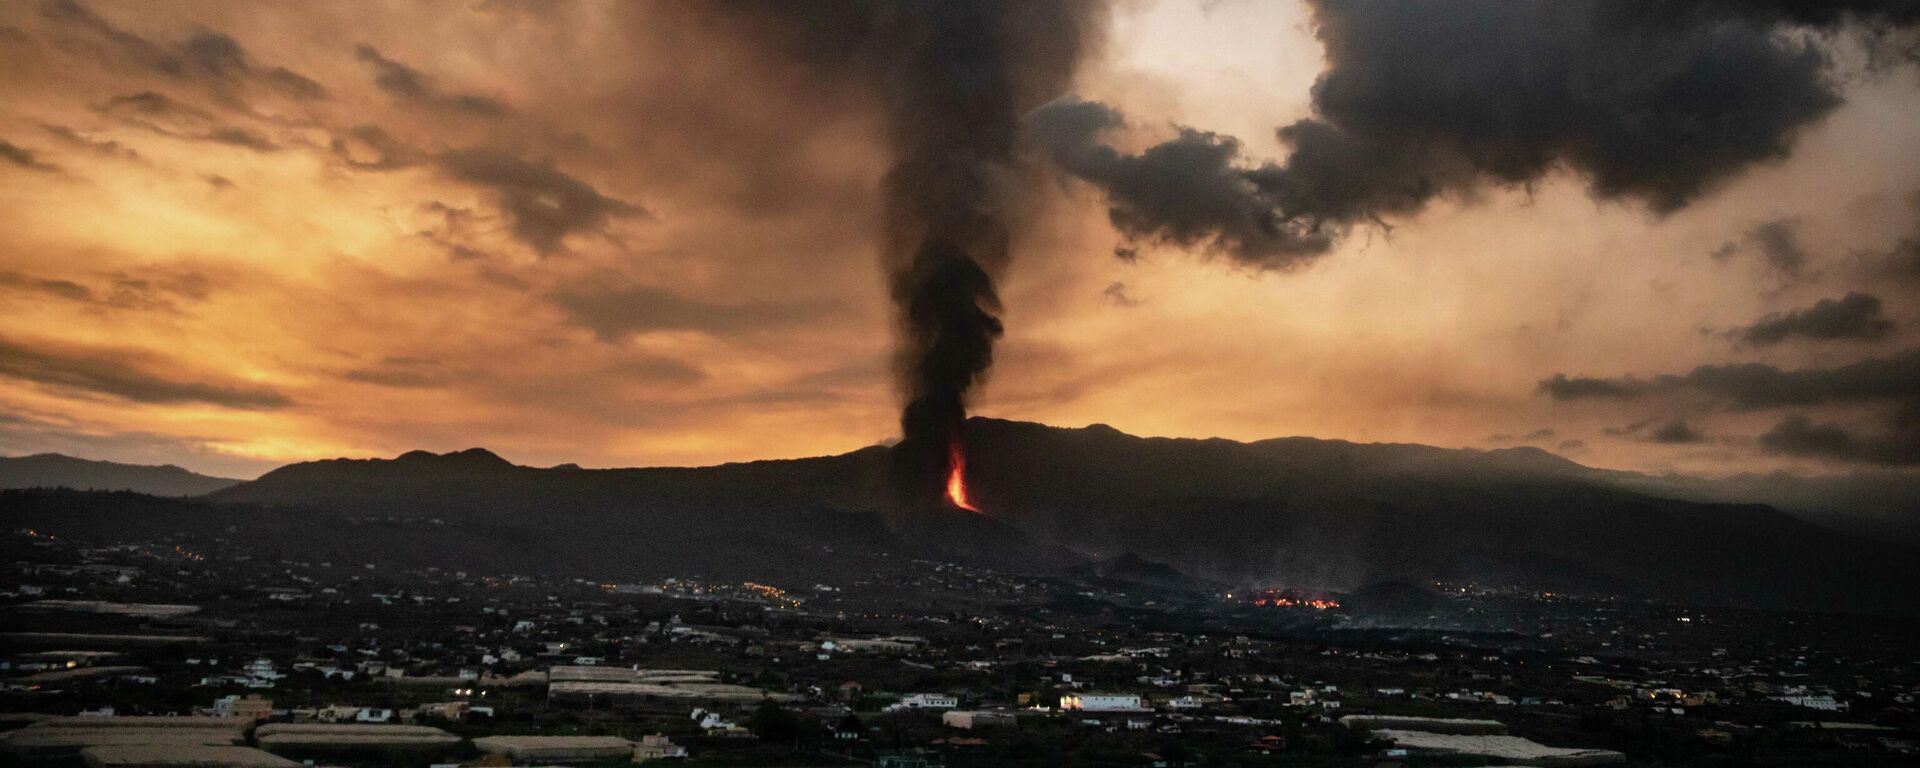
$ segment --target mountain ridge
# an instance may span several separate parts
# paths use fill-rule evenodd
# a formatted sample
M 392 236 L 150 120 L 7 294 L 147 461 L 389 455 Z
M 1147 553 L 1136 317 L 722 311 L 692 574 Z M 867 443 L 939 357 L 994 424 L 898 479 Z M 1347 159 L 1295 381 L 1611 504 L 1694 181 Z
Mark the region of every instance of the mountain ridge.
M 340 557 L 572 570 L 606 578 L 700 572 L 753 576 L 778 567 L 797 573 L 858 551 L 956 559 L 1005 568 L 1052 571 L 1133 556 L 1208 582 L 1350 589 L 1374 582 L 1472 581 L 1531 589 L 1631 594 L 1702 603 L 1792 607 L 1850 605 L 1866 610 L 1910 611 L 1919 581 L 1897 547 L 1845 535 L 1761 504 L 1690 500 L 1622 483 L 1616 475 L 1535 449 L 1470 449 L 1296 438 L 1256 441 L 1132 436 L 1104 425 L 1070 428 L 976 417 L 965 424 L 969 493 L 984 515 L 951 509 L 904 515 L 892 501 L 888 446 L 872 446 L 840 455 L 688 467 L 586 469 L 520 466 L 484 449 L 295 463 L 199 498 L 204 522 L 178 507 L 165 508 L 178 526 L 247 517 L 236 509 L 278 509 L 302 527 L 327 519 L 346 521 L 297 538 L 250 524 L 260 538 L 297 551 L 324 548 Z M 362 534 L 370 523 L 407 533 Z
M 243 482 L 238 479 L 202 475 L 175 465 L 140 465 L 80 458 L 57 453 L 40 453 L 16 457 L 0 457 L 0 488 L 63 487 L 81 490 L 129 490 L 157 496 L 200 496 Z

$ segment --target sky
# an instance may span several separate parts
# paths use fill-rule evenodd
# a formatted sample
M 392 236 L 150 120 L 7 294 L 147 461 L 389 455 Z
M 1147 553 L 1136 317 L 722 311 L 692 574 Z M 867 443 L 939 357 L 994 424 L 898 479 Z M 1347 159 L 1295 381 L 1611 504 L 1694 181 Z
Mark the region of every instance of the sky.
M 883 263 L 886 184 L 901 123 L 858 70 L 867 59 L 823 64 L 695 5 L 496 1 L 408 5 L 54 2 L 0 4 L 0 370 L 0 455 L 52 451 L 247 478 L 290 461 L 484 446 L 525 465 L 683 465 L 840 453 L 897 437 L 896 322 Z M 1839 472 L 1920 465 L 1920 91 L 1909 18 L 1711 17 L 1645 29 L 1614 19 L 1463 9 L 1438 21 L 1408 10 L 1440 6 L 1161 0 L 1086 6 L 1087 35 L 1061 92 L 1031 96 L 1001 199 L 1019 212 L 998 286 L 1004 332 L 971 412 L 1065 426 L 1105 423 L 1132 434 L 1253 439 L 1292 435 L 1475 448 L 1539 447 L 1589 465 L 1654 472 Z

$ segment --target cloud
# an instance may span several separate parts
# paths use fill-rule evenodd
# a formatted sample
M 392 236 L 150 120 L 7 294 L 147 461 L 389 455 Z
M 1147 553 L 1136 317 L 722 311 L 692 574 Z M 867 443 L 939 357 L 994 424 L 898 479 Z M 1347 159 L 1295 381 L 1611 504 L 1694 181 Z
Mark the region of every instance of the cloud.
M 1555 374 L 1539 383 L 1539 391 L 1548 394 L 1555 400 L 1568 400 L 1602 398 L 1617 398 L 1624 399 L 1636 396 L 1635 387 L 1628 384 L 1604 379 L 1581 377 L 1569 377 L 1564 374 Z
M 228 126 L 216 129 L 200 137 L 201 140 L 266 152 L 276 151 L 280 148 L 262 135 L 246 129 Z
M 40 161 L 35 153 L 4 140 L 0 140 L 0 159 L 15 166 L 31 170 L 45 172 L 57 172 L 59 167 Z
M 1792 219 L 1778 219 L 1760 223 L 1744 236 L 1748 244 L 1757 249 L 1765 264 L 1775 272 L 1783 276 L 1796 277 L 1803 272 L 1810 257 L 1799 240 L 1799 221 Z
M 1468 198 L 1484 187 L 1526 187 L 1563 168 L 1582 178 L 1596 199 L 1639 201 L 1656 213 L 1674 212 L 1756 165 L 1787 157 L 1799 133 L 1842 103 L 1827 51 L 1834 36 L 1791 34 L 1801 30 L 1865 30 L 1877 35 L 1920 21 L 1920 15 L 1896 4 L 1865 2 L 1821 6 L 1763 3 L 1681 5 L 1574 0 L 1531 2 L 1473 0 L 1440 4 L 1323 1 L 1311 3 L 1328 65 L 1312 88 L 1314 116 L 1277 129 L 1289 152 L 1283 163 L 1255 163 L 1241 157 L 1238 141 L 1183 126 L 1175 138 L 1130 156 L 1108 147 L 1099 138 L 1125 123 L 1111 107 L 1075 99 L 1056 101 L 1029 117 L 1035 141 L 1061 170 L 1105 191 L 1116 228 L 1130 238 L 1200 248 L 1260 269 L 1289 269 L 1328 250 L 1352 226 L 1416 213 L 1444 193 Z
M 551 163 L 537 164 L 520 159 L 505 150 L 483 147 L 446 152 L 437 158 L 439 166 L 452 178 L 495 189 L 501 209 L 511 218 L 513 235 L 544 254 L 561 248 L 566 235 L 581 232 L 605 233 L 605 226 L 614 218 L 649 215 L 643 208 L 602 194 L 590 185 L 555 168 Z
M 392 136 L 389 132 L 377 125 L 363 124 L 339 131 L 330 141 L 330 148 L 339 159 L 350 167 L 361 170 L 386 171 L 409 167 L 425 161 L 422 153 Z
M 1114 305 L 1124 308 L 1132 308 L 1140 305 L 1141 301 L 1132 295 L 1128 286 L 1123 282 L 1116 281 L 1110 283 L 1102 292 L 1103 296 Z
M 1646 435 L 1646 439 L 1651 442 L 1663 444 L 1688 444 L 1705 442 L 1706 436 L 1694 428 L 1683 419 L 1676 419 L 1657 426 Z
M 62 418 L 35 417 L 4 412 L 14 404 L 0 401 L 0 455 L 22 455 L 51 452 L 94 459 L 141 464 L 170 464 L 190 460 L 197 470 L 224 477 L 253 477 L 278 464 L 267 460 L 244 458 L 220 452 L 213 447 L 220 440 L 200 435 L 173 435 L 134 430 L 124 430 Z
M 1494 443 L 1537 442 L 1552 439 L 1556 434 L 1556 430 L 1549 428 L 1540 428 L 1524 434 L 1518 435 L 1503 433 L 1492 434 L 1487 438 L 1487 442 Z
M 142 278 L 123 273 L 96 275 L 92 285 L 61 278 L 50 278 L 13 271 L 0 271 L 0 289 L 38 293 L 76 302 L 120 309 L 147 309 L 171 311 L 177 309 L 173 299 L 204 300 L 210 290 L 210 283 L 204 275 L 190 272 L 181 273 L 156 271 Z
M 45 131 L 70 146 L 83 149 L 103 156 L 127 160 L 139 160 L 141 157 L 138 152 L 115 141 L 97 139 L 65 126 L 55 125 L 45 125 Z
M 156 91 L 145 91 L 115 96 L 96 109 L 103 114 L 128 125 L 180 140 L 221 144 L 265 152 L 277 151 L 279 147 L 268 138 L 250 129 L 222 123 L 207 111 L 181 102 Z
M 0 272 L 0 288 L 5 288 L 42 293 L 76 301 L 92 301 L 94 297 L 92 290 L 86 286 L 68 280 L 37 277 L 17 272 Z
M 247 383 L 220 384 L 180 379 L 147 369 L 161 364 L 146 353 L 126 349 L 78 348 L 30 344 L 0 338 L 0 376 L 67 390 L 89 392 L 142 403 L 163 404 L 197 403 L 237 409 L 258 410 L 284 408 L 292 403 L 286 395 L 270 388 Z M 137 365 L 136 361 L 147 362 L 147 366 Z
M 1760 438 L 1761 445 L 1769 452 L 1793 456 L 1882 465 L 1920 465 L 1920 420 L 1909 415 L 1886 434 L 1860 434 L 1836 424 L 1814 421 L 1806 416 L 1797 414 L 1785 418 Z
M 1870 279 L 1890 279 L 1905 282 L 1920 282 L 1920 215 L 1916 215 L 1916 219 L 1909 234 L 1900 237 L 1883 252 L 1862 254 L 1860 258 L 1863 275 Z M 1920 191 L 1909 196 L 1916 214 L 1920 214 Z
M 455 376 L 437 361 L 424 358 L 401 356 L 391 356 L 381 359 L 377 364 L 347 370 L 340 375 L 346 380 L 397 388 L 439 388 L 454 380 Z
M 1570 378 L 1561 373 L 1542 381 L 1539 390 L 1557 400 L 1604 398 L 1636 398 L 1655 393 L 1692 392 L 1723 401 L 1733 408 L 1746 410 L 1817 404 L 1907 400 L 1920 397 L 1920 390 L 1913 383 L 1920 380 L 1920 347 L 1889 357 L 1874 357 L 1833 368 L 1811 368 L 1788 371 L 1766 364 L 1702 365 L 1684 374 L 1666 374 L 1649 379 L 1621 378 L 1616 379 Z
M 1774 345 L 1796 336 L 1817 340 L 1841 340 L 1872 341 L 1884 338 L 1892 332 L 1894 325 L 1882 315 L 1882 300 L 1872 295 L 1853 291 L 1840 299 L 1821 299 L 1811 307 L 1782 314 L 1776 313 L 1766 316 L 1751 326 L 1734 331 L 1734 336 L 1748 344 L 1759 346 Z
M 275 67 L 265 72 L 265 79 L 276 90 L 293 98 L 301 100 L 319 100 L 328 98 L 328 91 L 319 83 L 298 73 L 283 67 Z
M 549 298 L 575 322 L 590 329 L 603 341 L 615 341 L 630 335 L 658 331 L 696 331 L 720 336 L 804 322 L 824 314 L 825 308 L 816 304 L 759 302 L 739 303 L 712 303 L 687 298 L 657 287 L 645 286 L 616 287 L 597 285 L 581 285 L 556 292 Z
M 1104 105 L 1068 97 L 1051 103 L 1028 115 L 1027 130 L 1058 168 L 1101 188 L 1107 194 L 1109 219 L 1118 231 L 1132 240 L 1165 243 L 1231 254 L 1240 261 L 1280 267 L 1326 249 L 1328 233 L 1313 231 L 1310 223 L 1286 219 L 1280 212 L 1280 201 L 1258 185 L 1256 179 L 1275 170 L 1271 165 L 1249 170 L 1237 166 L 1240 144 L 1235 138 L 1184 128 L 1176 139 L 1154 146 L 1137 155 L 1125 155 L 1097 141 L 1102 134 L 1125 125 L 1119 113 Z
M 1920 280 L 1920 234 L 1901 239 L 1883 255 L 1878 271 L 1887 276 L 1905 280 Z
M 376 85 L 397 102 L 420 108 L 461 113 L 483 117 L 496 117 L 507 114 L 510 110 L 505 104 L 494 98 L 473 94 L 444 92 L 439 90 L 428 76 L 416 69 L 387 57 L 371 45 L 361 44 L 355 47 L 355 57 L 373 69 Z
M 237 91 L 251 85 L 297 101 L 316 101 L 328 98 L 328 92 L 320 83 L 282 66 L 257 67 L 239 42 L 222 32 L 200 29 L 178 43 L 156 41 L 120 28 L 73 0 L 48 0 L 42 3 L 42 16 L 65 30 L 82 34 L 89 48 L 121 61 L 183 81 L 206 85 L 221 102 L 236 108 L 245 105 Z
M 1838 425 L 1815 422 L 1802 415 L 1789 416 L 1760 438 L 1762 448 L 1777 454 L 1883 464 L 1913 463 L 1920 450 L 1920 375 L 1920 347 L 1887 357 L 1874 357 L 1835 367 L 1786 370 L 1758 363 L 1700 366 L 1684 374 L 1668 374 L 1646 379 L 1571 379 L 1558 375 L 1542 382 L 1541 391 L 1559 400 L 1599 398 L 1629 399 L 1666 395 L 1690 395 L 1707 399 L 1708 404 L 1741 411 L 1827 406 L 1881 406 L 1884 426 L 1878 433 L 1856 433 Z M 1691 428 L 1673 430 L 1668 436 L 1678 438 L 1694 433 Z M 1660 429 L 1650 436 L 1659 441 Z

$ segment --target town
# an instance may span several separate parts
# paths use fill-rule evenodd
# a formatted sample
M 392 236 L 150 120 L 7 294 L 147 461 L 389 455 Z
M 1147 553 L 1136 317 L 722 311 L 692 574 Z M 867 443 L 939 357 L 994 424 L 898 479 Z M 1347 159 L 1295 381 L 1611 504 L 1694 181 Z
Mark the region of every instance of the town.
M 1900 619 L 1688 607 L 1606 596 L 1534 593 L 1473 584 L 1385 584 L 1341 594 L 1181 583 L 1140 567 L 1026 576 L 867 552 L 829 582 L 784 584 L 710 581 L 695 573 L 638 584 L 270 558 L 215 541 L 83 542 L 25 529 L 6 533 L 0 707 L 0 762 L 23 765 L 373 766 L 612 765 L 675 759 L 694 765 L 976 766 L 981 765 L 1525 765 L 1690 764 L 1724 760 L 1805 765 L 1904 765 L 1920 758 L 1913 622 Z

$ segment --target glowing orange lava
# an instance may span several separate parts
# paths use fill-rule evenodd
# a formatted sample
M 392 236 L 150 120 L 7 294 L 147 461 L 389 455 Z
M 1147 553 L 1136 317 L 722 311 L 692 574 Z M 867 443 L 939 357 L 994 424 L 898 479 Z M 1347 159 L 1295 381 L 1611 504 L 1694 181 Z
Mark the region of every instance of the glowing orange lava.
M 979 509 L 971 504 L 968 498 L 964 475 L 965 465 L 965 457 L 960 446 L 956 443 L 950 447 L 950 469 L 947 484 L 947 494 L 950 501 L 955 505 L 963 509 L 979 513 Z

